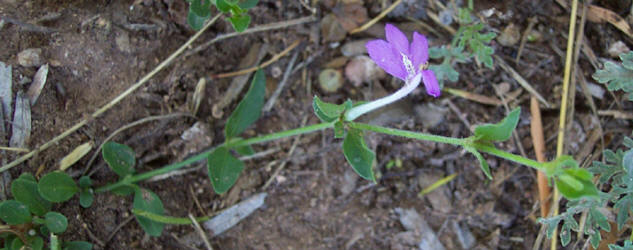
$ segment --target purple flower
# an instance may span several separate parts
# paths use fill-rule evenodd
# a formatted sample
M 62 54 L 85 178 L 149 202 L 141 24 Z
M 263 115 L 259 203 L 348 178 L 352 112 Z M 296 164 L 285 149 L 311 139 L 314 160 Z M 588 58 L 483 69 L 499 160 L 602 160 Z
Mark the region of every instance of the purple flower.
M 432 71 L 427 69 L 428 65 L 428 42 L 425 36 L 415 32 L 413 34 L 413 39 L 410 45 L 407 38 L 398 28 L 391 24 L 387 24 L 385 28 L 386 37 L 387 41 L 383 40 L 372 40 L 365 45 L 369 55 L 374 62 L 388 73 L 405 81 L 406 85 L 418 85 L 420 80 L 420 74 L 428 94 L 435 97 L 439 97 L 440 93 L 440 89 L 435 75 Z

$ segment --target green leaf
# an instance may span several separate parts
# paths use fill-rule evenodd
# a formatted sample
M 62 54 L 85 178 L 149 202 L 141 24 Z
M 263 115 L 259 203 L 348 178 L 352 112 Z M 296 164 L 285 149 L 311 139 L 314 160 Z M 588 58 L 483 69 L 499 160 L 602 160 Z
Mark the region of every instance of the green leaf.
M 485 175 L 488 179 L 492 180 L 492 177 L 491 172 L 486 160 L 485 159 L 475 148 L 471 147 L 465 147 L 465 149 L 474 155 L 478 160 L 479 161 L 481 170 L 483 171 Z
M 232 156 L 228 149 L 224 147 L 219 147 L 210 154 L 207 161 L 209 177 L 213 188 L 216 193 L 221 194 L 225 192 L 234 185 L 244 168 L 244 164 L 238 159 Z
M 227 140 L 240 134 L 260 117 L 263 104 L 264 106 L 265 88 L 265 77 L 264 73 L 261 69 L 256 72 L 250 87 L 243 99 L 240 102 L 235 110 L 228 119 L 225 128 L 225 136 Z
M 443 82 L 447 80 L 451 82 L 456 82 L 459 78 L 459 72 L 454 69 L 448 60 L 447 62 L 437 65 L 432 65 L 428 68 L 431 70 L 435 73 L 436 76 L 438 81 Z
M 53 202 L 62 202 L 70 199 L 73 195 L 79 191 L 78 186 L 70 176 L 62 172 L 55 171 L 43 176 L 38 184 L 38 190 L 42 197 L 47 200 Z
M 633 150 L 629 150 L 623 155 L 622 160 L 622 164 L 623 168 L 629 176 L 633 176 Z
M 90 188 L 88 189 L 82 190 L 79 195 L 79 202 L 82 207 L 86 208 L 90 207 L 94 200 L 94 191 Z
M 36 236 L 28 236 L 27 239 L 28 246 L 29 246 L 31 250 L 39 250 L 43 249 L 44 245 L 44 239 L 43 241 L 42 237 Z
M 235 148 L 235 149 L 237 153 L 243 156 L 249 156 L 255 154 L 255 150 L 249 145 L 246 145 Z
M 11 191 L 15 199 L 16 200 L 21 202 L 26 205 L 33 214 L 40 216 L 44 215 L 47 212 L 52 208 L 52 203 L 46 200 L 42 197 L 38 191 L 38 186 L 36 182 L 32 180 L 28 177 L 22 177 L 23 176 L 13 181 L 11 185 Z
M 336 120 L 340 118 L 340 116 L 344 113 L 346 109 L 345 104 L 340 104 L 340 105 L 328 103 L 322 101 L 315 95 L 313 99 L 313 109 L 316 115 L 321 121 L 326 122 L 331 122 Z
M 69 242 L 64 242 L 63 245 L 63 250 L 92 250 L 93 246 L 91 243 L 83 241 L 73 241 Z
M 45 224 L 51 233 L 62 233 L 67 230 L 68 223 L 67 218 L 63 215 L 61 213 L 55 212 L 47 212 L 45 216 Z
M 633 250 L 633 242 L 630 240 L 626 240 L 623 246 L 618 246 L 614 244 L 610 244 L 609 247 L 610 250 Z
M 238 6 L 242 9 L 247 10 L 252 8 L 256 6 L 259 0 L 239 0 L 238 2 Z
M 159 197 L 154 193 L 149 190 L 141 188 L 137 188 L 134 197 L 133 206 L 135 209 L 139 209 L 162 215 L 164 214 L 164 209 L 163 204 Z M 148 235 L 157 237 L 161 235 L 164 225 L 163 223 L 157 222 L 149 219 L 145 217 L 134 215 L 137 221 L 143 229 Z
M 120 186 L 110 191 L 113 192 L 115 194 L 123 196 L 126 196 L 134 193 L 135 191 L 135 189 L 131 186 Z
M 629 193 L 620 199 L 615 203 L 613 207 L 616 212 L 616 222 L 618 227 L 618 231 L 622 229 L 626 222 L 629 216 L 629 212 L 633 206 L 633 194 Z
M 584 197 L 591 198 L 599 198 L 599 194 L 598 190 L 592 181 L 592 174 L 585 169 L 581 168 L 572 168 L 570 169 L 565 169 L 555 178 L 555 182 L 556 186 L 564 197 L 570 200 L 580 199 Z
M 135 156 L 135 152 L 129 147 L 125 145 L 109 141 L 103 145 L 102 150 L 102 154 L 104 159 L 110 168 L 118 175 L 122 177 L 135 173 L 134 167 L 136 159 Z
M 18 201 L 14 200 L 6 200 L 0 203 L 0 218 L 9 225 L 16 225 L 28 223 L 32 220 L 31 214 L 28 207 L 24 204 Z
M 595 80 L 601 83 L 607 84 L 607 88 L 612 91 L 618 90 L 622 90 L 628 93 L 633 92 L 633 52 L 629 52 L 628 54 L 624 54 L 620 56 L 623 61 L 622 65 L 620 65 L 610 61 L 607 61 L 604 65 L 604 69 L 596 71 L 592 76 Z
M 363 131 L 356 129 L 349 129 L 344 139 L 342 147 L 344 155 L 347 161 L 358 174 L 363 178 L 373 182 L 377 182 L 373 173 L 372 166 L 375 159 L 375 155 L 366 145 L 363 138 Z
M 20 238 L 16 237 L 17 238 L 14 238 L 10 244 L 9 249 L 12 250 L 22 250 L 22 248 L 24 245 L 24 244 Z
M 231 5 L 225 0 L 216 0 L 216 6 L 222 13 L 226 13 L 230 11 L 231 9 Z
M 80 188 L 88 188 L 92 187 L 93 184 L 91 178 L 88 176 L 83 176 L 79 178 L 78 183 Z
M 504 141 L 509 139 L 513 131 L 516 127 L 518 123 L 520 114 L 520 108 L 516 108 L 506 117 L 500 122 L 496 124 L 486 124 L 480 125 L 476 127 L 474 133 L 477 141 L 490 142 L 499 142 Z
M 189 11 L 187 18 L 187 22 L 193 30 L 197 31 L 201 29 L 203 29 L 202 28 L 207 20 L 209 19 L 210 15 L 205 16 L 201 16 L 197 15 L 192 11 Z
M 210 9 L 211 1 L 209 0 L 194 0 L 190 2 L 189 10 L 190 14 L 193 13 L 198 16 L 201 17 L 206 17 L 210 16 Z
M 228 18 L 232 25 L 234 29 L 238 32 L 243 32 L 249 25 L 251 21 L 251 17 L 247 14 L 240 14 L 236 15 L 231 16 L 233 17 Z

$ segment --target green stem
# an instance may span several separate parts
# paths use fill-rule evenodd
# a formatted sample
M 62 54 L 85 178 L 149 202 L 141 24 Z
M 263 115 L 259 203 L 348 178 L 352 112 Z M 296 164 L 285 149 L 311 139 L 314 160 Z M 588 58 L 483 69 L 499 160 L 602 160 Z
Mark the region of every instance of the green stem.
M 478 143 L 473 143 L 471 146 L 477 149 L 478 151 L 487 153 L 504 159 L 508 160 L 530 167 L 534 168 L 538 170 L 543 170 L 544 164 L 537 161 L 533 160 L 517 155 L 503 151 L 492 146 L 482 144 Z
M 119 187 L 129 185 L 159 175 L 165 174 L 202 160 L 206 159 L 208 156 L 216 147 L 215 147 L 210 149 L 189 158 L 183 161 L 168 165 L 161 168 L 150 171 L 140 174 L 124 178 L 115 183 L 103 186 L 96 189 L 95 192 L 98 193 L 109 191 Z M 312 125 L 280 132 L 256 137 L 248 139 L 236 140 L 221 144 L 217 146 L 224 146 L 228 148 L 232 148 L 266 142 L 269 141 L 314 132 L 333 127 L 333 123 L 320 123 Z
M 367 124 L 351 122 L 347 124 L 353 128 L 381 133 L 391 135 L 404 137 L 421 140 L 430 141 L 461 146 L 465 146 L 470 144 L 467 140 L 459 138 L 455 138 L 435 135 L 404 130 L 389 128 Z
M 405 137 L 414 139 L 430 141 L 467 147 L 469 146 L 474 148 L 481 152 L 483 152 L 521 164 L 527 166 L 540 170 L 543 168 L 544 164 L 527 158 L 500 150 L 495 147 L 478 143 L 474 143 L 467 139 L 454 138 L 409 131 L 389 128 L 360 123 L 350 122 L 349 126 L 353 128 L 386 134 Z
M 153 221 L 167 224 L 188 225 L 193 223 L 191 219 L 187 217 L 184 218 L 168 216 L 161 215 L 138 209 L 132 209 L 132 212 L 136 215 L 140 216 L 145 217 Z M 205 216 L 203 217 L 195 217 L 196 222 L 203 222 L 211 219 L 213 216 Z

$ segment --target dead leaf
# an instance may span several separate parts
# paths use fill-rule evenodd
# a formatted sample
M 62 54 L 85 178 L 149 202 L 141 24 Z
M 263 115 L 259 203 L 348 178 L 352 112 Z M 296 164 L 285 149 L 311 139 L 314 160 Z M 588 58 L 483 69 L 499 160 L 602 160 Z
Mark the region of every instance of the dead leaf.
M 65 171 L 66 169 L 74 164 L 78 161 L 89 152 L 90 152 L 93 146 L 94 145 L 92 141 L 85 143 L 77 147 L 69 154 L 64 157 L 60 162 L 60 169 L 61 171 Z

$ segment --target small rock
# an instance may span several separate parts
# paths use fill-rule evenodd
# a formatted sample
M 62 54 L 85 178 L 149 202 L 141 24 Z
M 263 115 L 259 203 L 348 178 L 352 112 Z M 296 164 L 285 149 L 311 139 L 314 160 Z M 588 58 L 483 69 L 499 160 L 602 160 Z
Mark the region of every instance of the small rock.
M 336 7 L 333 11 L 338 21 L 341 25 L 344 30 L 348 32 L 357 28 L 368 20 L 367 10 L 362 3 L 351 3 L 349 4 L 345 4 L 341 7 Z
M 527 40 L 528 42 L 537 43 L 542 41 L 543 39 L 543 35 L 540 31 L 533 29 L 528 33 Z
M 335 92 L 342 86 L 343 82 L 342 74 L 339 70 L 329 69 L 324 69 L 319 75 L 319 85 L 323 91 L 330 93 L 334 93 Z
M 452 9 L 445 9 L 439 13 L 439 19 L 441 23 L 445 25 L 449 25 L 452 24 L 453 18 L 452 20 L 453 13 L 454 13 Z
M 345 39 L 347 33 L 338 20 L 334 14 L 327 14 L 321 21 L 321 36 L 324 42 L 339 42 Z
M 385 72 L 372 60 L 367 56 L 362 55 L 354 58 L 348 63 L 345 69 L 345 74 L 346 78 L 350 80 L 354 86 L 360 86 L 364 82 L 371 82 L 385 77 Z
M 325 68 L 340 68 L 346 65 L 348 61 L 348 58 L 343 56 L 341 56 L 333 59 L 325 64 Z
M 416 121 L 421 124 L 422 124 L 424 128 L 430 128 L 435 127 L 444 121 L 445 114 L 448 112 L 448 108 L 435 105 L 431 103 L 425 103 L 427 104 L 418 105 L 414 107 Z
M 615 58 L 620 57 L 618 56 L 624 53 L 628 53 L 630 50 L 626 45 L 625 43 L 621 41 L 618 41 L 610 45 L 607 52 L 611 57 Z
M 213 135 L 209 133 L 211 131 L 209 127 L 206 123 L 200 122 L 196 122 L 192 127 L 182 133 L 181 138 L 184 143 L 185 147 L 183 154 L 188 155 L 196 152 L 211 145 Z
M 447 186 L 443 185 L 438 187 L 434 190 L 424 195 L 424 198 L 428 200 L 431 204 L 432 209 L 441 213 L 450 213 L 452 209 L 452 204 L 450 195 L 451 193 Z M 438 174 L 427 174 L 418 176 L 418 184 L 421 189 L 427 188 L 443 177 Z
M 601 100 L 604 98 L 605 91 L 603 87 L 602 86 L 591 82 L 587 82 L 587 86 L 588 90 L 592 96 Z
M 405 0 L 396 7 L 393 11 L 389 12 L 387 16 L 393 18 L 398 18 L 411 17 L 415 19 L 426 19 L 426 14 L 425 9 L 427 1 L 413 0 Z
M 128 34 L 125 32 L 120 33 L 115 39 L 115 42 L 119 50 L 126 53 L 130 53 L 132 50 L 130 43 L 130 39 Z
M 409 231 L 413 231 L 420 234 L 421 238 L 418 244 L 419 249 L 427 249 L 444 250 L 445 248 L 441 242 L 440 242 L 435 233 L 428 224 L 415 209 L 408 209 L 396 208 L 395 211 L 399 216 L 399 219 L 404 228 Z
M 518 26 L 517 26 L 512 23 L 509 24 L 509 25 L 505 27 L 497 39 L 497 40 L 501 45 L 506 46 L 512 46 L 514 45 L 520 40 L 521 36 L 520 31 Z
M 344 56 L 349 57 L 355 56 L 358 55 L 366 54 L 366 48 L 365 46 L 367 42 L 372 40 L 374 39 L 365 39 L 361 40 L 358 40 L 349 42 L 345 44 L 341 47 L 341 51 Z
M 463 249 L 470 249 L 475 245 L 476 241 L 472 233 L 467 226 L 461 226 L 458 222 L 453 220 L 452 222 L 451 220 L 451 225 L 454 232 L 457 236 L 457 239 Z
M 351 192 L 353 192 L 356 186 L 357 181 L 359 177 L 358 176 L 353 170 L 347 169 L 349 170 L 346 170 L 343 176 L 343 181 L 340 185 L 340 191 L 342 195 L 340 196 L 344 197 L 348 196 Z
M 44 60 L 42 56 L 42 49 L 38 48 L 30 48 L 22 51 L 17 55 L 18 62 L 21 66 L 28 67 L 40 66 L 44 64 Z

